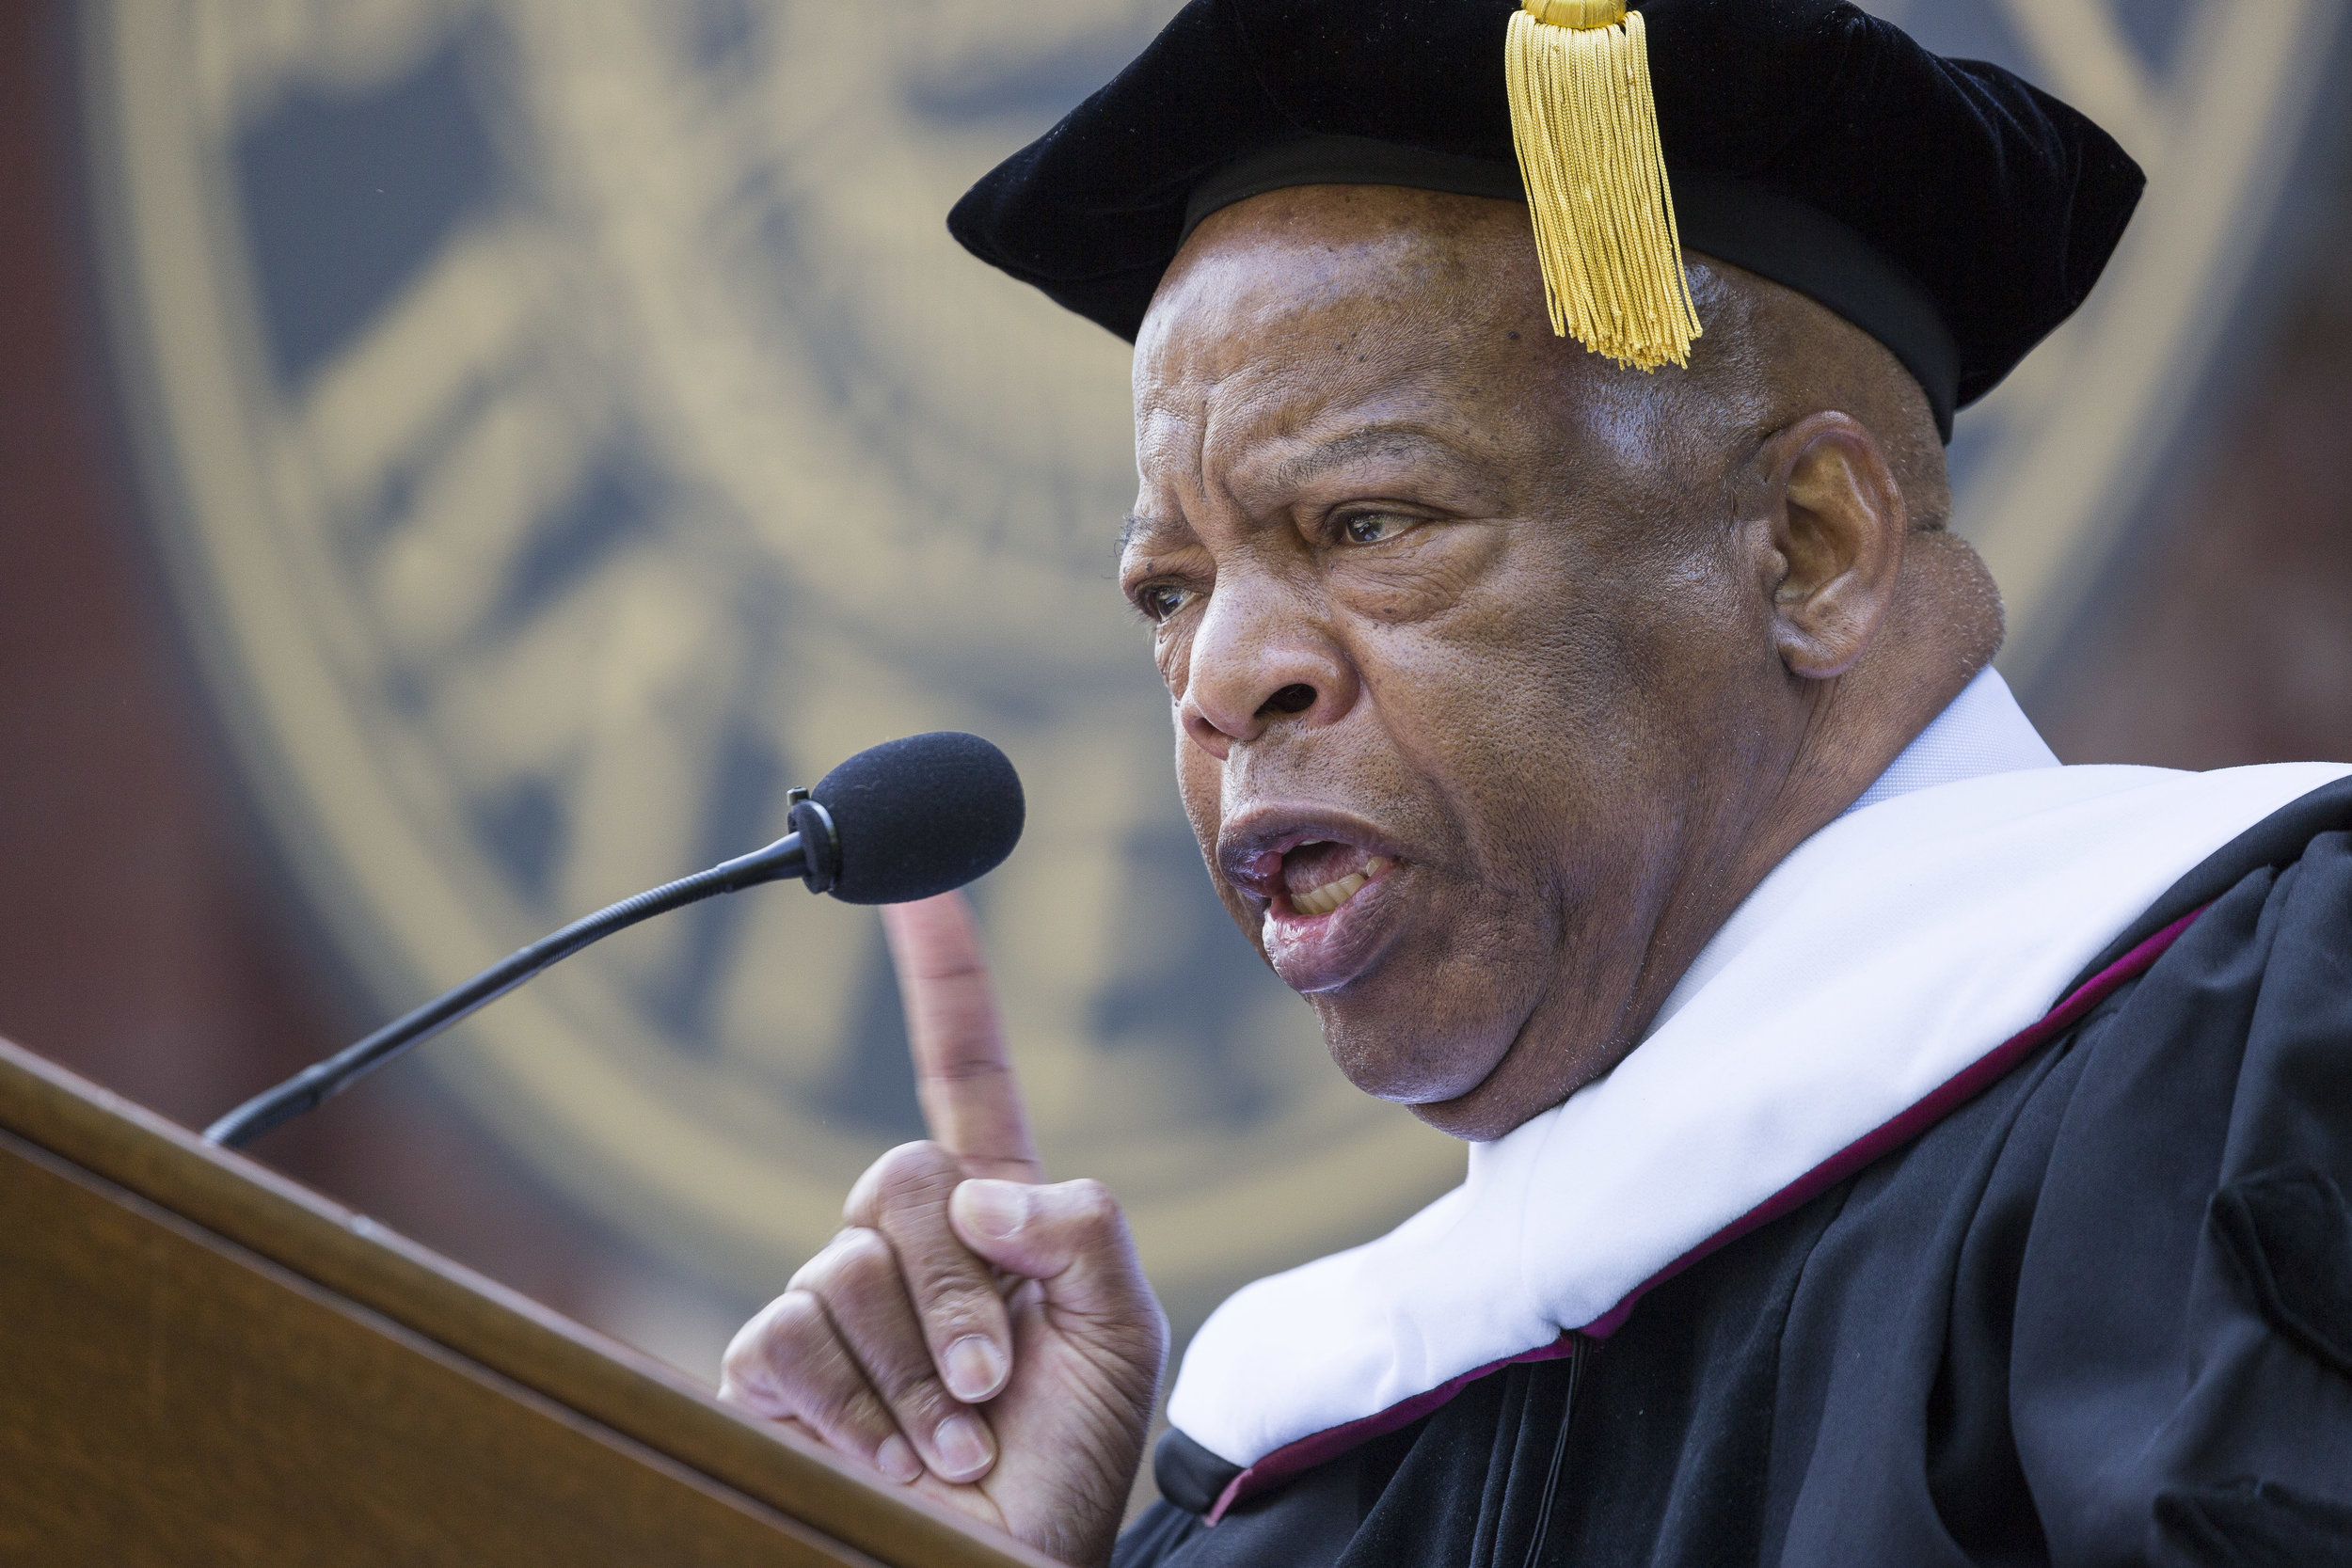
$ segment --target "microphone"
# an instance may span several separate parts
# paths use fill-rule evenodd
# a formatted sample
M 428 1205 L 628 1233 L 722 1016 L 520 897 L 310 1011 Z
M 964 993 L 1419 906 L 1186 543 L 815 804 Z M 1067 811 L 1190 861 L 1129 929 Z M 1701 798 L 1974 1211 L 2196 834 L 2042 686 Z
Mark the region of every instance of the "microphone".
M 668 911 L 763 883 L 798 876 L 809 889 L 858 906 L 914 901 L 961 887 L 1002 863 L 1016 845 L 1025 822 L 1025 800 L 1017 773 L 999 749 L 975 735 L 935 731 L 888 742 L 852 756 L 809 789 L 788 791 L 790 833 L 764 848 L 623 900 L 564 927 L 348 1047 L 242 1104 L 205 1130 L 205 1141 L 233 1148 L 322 1103 L 366 1073 L 450 1027 L 555 963 L 603 938 Z

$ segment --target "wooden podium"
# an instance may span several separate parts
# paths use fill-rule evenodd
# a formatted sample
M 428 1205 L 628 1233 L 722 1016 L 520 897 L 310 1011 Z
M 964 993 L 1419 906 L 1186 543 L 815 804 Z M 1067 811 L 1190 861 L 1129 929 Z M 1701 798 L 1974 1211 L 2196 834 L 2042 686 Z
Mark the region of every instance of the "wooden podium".
M 724 1408 L 693 1382 L 0 1040 L 0 1563 L 13 1565 L 483 1565 L 891 1564 L 900 1568 L 1042 1568 L 1047 1560 L 964 1526 L 944 1510 Z

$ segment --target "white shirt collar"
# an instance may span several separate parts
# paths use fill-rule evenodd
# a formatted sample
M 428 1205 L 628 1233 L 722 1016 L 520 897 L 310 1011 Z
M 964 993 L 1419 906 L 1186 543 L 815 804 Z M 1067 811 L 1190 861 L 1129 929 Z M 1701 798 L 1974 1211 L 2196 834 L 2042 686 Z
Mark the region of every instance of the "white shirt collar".
M 1920 790 L 2001 773 L 2059 768 L 2060 762 L 2024 713 L 2002 676 L 1988 666 L 1906 747 L 1864 794 L 1835 820 L 1841 823 L 1873 805 Z M 1653 1018 L 1644 1037 L 1652 1037 L 1749 942 L 1757 926 L 1774 915 L 1770 902 L 1752 897 L 1734 912 L 1692 962 Z
M 2059 761 L 2022 710 L 2003 678 L 1990 666 L 1979 673 L 1930 725 L 1915 737 L 1867 791 L 1840 815 L 1850 815 L 1902 794 L 1989 774 L 2060 766 Z

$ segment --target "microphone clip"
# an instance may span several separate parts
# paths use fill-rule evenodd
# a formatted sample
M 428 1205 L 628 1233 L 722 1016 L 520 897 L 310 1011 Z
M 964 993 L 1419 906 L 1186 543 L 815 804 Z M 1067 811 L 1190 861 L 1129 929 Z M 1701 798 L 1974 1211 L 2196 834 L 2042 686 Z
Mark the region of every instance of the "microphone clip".
M 795 787 L 787 790 L 788 826 L 799 837 L 803 865 L 803 881 L 811 894 L 826 894 L 839 881 L 840 851 L 837 833 L 829 812 L 806 788 Z

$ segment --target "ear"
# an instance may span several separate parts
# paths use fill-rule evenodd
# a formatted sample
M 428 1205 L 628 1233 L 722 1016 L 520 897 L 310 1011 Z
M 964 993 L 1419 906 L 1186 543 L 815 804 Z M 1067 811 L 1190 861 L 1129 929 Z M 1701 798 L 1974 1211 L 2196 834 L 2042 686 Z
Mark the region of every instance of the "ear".
M 1760 586 L 1770 594 L 1774 643 L 1785 666 L 1796 675 L 1818 680 L 1833 679 L 1850 669 L 1872 641 L 1892 602 L 1909 527 L 1907 507 L 1878 442 L 1866 426 L 1847 414 L 1820 411 L 1786 427 L 1763 443 L 1755 460 L 1764 483 L 1758 542 Z

